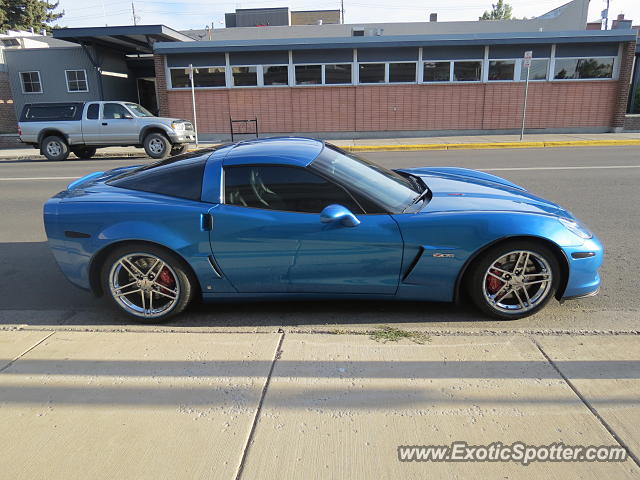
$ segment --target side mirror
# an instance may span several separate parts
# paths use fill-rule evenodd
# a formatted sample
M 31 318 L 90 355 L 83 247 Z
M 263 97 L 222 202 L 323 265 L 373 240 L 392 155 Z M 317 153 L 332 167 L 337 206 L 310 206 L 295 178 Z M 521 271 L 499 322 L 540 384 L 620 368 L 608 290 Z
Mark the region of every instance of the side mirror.
M 338 222 L 347 227 L 355 227 L 361 223 L 351 211 L 342 205 L 333 204 L 324 208 L 320 214 L 320 219 L 322 223 L 331 223 Z

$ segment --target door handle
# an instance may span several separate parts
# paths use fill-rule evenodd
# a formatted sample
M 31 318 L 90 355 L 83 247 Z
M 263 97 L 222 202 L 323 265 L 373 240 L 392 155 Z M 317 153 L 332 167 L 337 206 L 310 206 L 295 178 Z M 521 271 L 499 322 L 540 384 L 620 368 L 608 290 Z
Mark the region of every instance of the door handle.
M 109 124 L 106 122 L 102 122 L 103 127 L 104 126 L 107 126 Z
M 213 227 L 213 217 L 211 214 L 207 213 L 205 214 L 201 214 L 201 230 L 206 231 L 211 231 Z

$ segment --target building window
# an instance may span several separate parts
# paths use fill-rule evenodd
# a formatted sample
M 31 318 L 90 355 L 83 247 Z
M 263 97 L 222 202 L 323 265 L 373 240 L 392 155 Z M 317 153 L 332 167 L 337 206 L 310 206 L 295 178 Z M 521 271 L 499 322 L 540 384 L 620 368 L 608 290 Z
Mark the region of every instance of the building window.
M 608 58 L 556 58 L 555 64 L 554 79 L 586 79 L 613 78 L 614 57 Z
M 307 85 L 322 84 L 322 65 L 297 65 L 295 68 L 295 79 L 296 85 Z
M 480 81 L 482 77 L 482 61 L 455 61 L 454 64 L 454 81 L 464 82 L 465 81 Z
M 240 67 L 232 67 L 233 86 L 257 86 L 257 66 L 242 66 Z
M 423 78 L 423 82 L 446 82 L 450 81 L 450 66 L 451 62 L 447 61 L 442 61 L 434 62 L 428 61 L 424 63 Z
M 513 81 L 515 72 L 515 60 L 490 60 L 489 65 L 488 80 L 493 81 Z
M 352 68 L 351 64 L 336 64 L 334 65 L 325 65 L 325 84 L 350 84 L 352 81 Z
M 529 75 L 529 80 L 546 80 L 549 64 L 549 59 L 533 59 L 531 65 Z M 527 68 L 522 65 L 520 79 L 525 82 L 527 75 Z
M 88 88 L 87 79 L 85 70 L 65 70 L 67 86 L 67 91 L 71 93 L 74 92 L 87 92 Z
M 288 74 L 289 70 L 287 65 L 282 65 L 280 66 L 263 66 L 263 84 L 266 86 L 284 86 L 288 85 Z
M 40 73 L 37 71 L 30 72 L 20 72 L 20 74 L 22 85 L 23 93 L 42 93 L 42 85 L 40 77 Z
M 416 82 L 416 63 L 389 63 L 389 83 L 412 83 Z
M 372 84 L 379 83 L 385 83 L 385 63 L 366 63 L 364 64 L 359 64 L 359 82 L 364 84 L 368 83 Z
M 194 77 L 194 87 L 226 87 L 225 74 L 225 67 L 197 67 L 193 69 Z M 174 68 L 170 69 L 171 83 L 172 88 L 191 88 L 191 82 L 189 76 L 189 67 L 184 68 Z

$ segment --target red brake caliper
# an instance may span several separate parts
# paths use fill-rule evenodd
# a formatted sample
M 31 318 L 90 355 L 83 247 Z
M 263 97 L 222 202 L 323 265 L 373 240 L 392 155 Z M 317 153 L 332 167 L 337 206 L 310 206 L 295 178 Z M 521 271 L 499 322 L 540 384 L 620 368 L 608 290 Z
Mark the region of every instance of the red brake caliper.
M 163 267 L 159 274 L 157 278 L 157 282 L 168 289 L 173 290 L 175 286 L 175 280 L 170 272 L 167 267 Z
M 493 295 L 498 292 L 503 285 L 504 282 L 501 281 L 497 278 L 493 276 L 488 275 L 486 279 L 486 288 L 489 293 Z M 499 271 L 493 269 L 489 272 L 499 277 L 502 277 Z

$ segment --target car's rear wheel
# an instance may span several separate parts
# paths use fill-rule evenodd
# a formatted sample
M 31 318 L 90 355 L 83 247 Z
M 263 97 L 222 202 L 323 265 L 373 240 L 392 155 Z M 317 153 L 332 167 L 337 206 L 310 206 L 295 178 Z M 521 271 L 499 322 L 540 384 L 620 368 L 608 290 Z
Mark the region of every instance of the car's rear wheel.
M 561 272 L 558 262 L 552 250 L 546 246 L 533 241 L 512 241 L 498 245 L 490 249 L 474 262 L 467 278 L 468 292 L 472 300 L 479 309 L 489 315 L 499 319 L 517 319 L 531 315 L 542 309 L 555 294 L 559 284 Z
M 72 153 L 74 153 L 74 155 L 80 159 L 88 159 L 92 158 L 95 154 L 97 150 L 95 147 L 75 147 L 77 148 L 72 148 Z
M 69 153 L 69 147 L 64 139 L 58 136 L 52 135 L 54 136 L 49 136 L 43 139 L 41 146 L 41 150 L 43 154 L 48 160 L 53 161 L 60 161 L 64 160 L 68 157 Z
M 192 300 L 195 282 L 188 268 L 180 258 L 164 249 L 151 245 L 131 245 L 121 247 L 115 250 L 106 258 L 101 271 L 101 279 L 103 291 L 117 308 L 139 322 L 146 323 L 160 323 L 183 311 Z
M 171 144 L 168 138 L 164 135 L 160 133 L 151 133 L 145 137 L 143 144 L 145 151 L 150 158 L 159 159 L 167 157 L 170 153 L 171 149 Z

